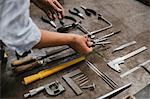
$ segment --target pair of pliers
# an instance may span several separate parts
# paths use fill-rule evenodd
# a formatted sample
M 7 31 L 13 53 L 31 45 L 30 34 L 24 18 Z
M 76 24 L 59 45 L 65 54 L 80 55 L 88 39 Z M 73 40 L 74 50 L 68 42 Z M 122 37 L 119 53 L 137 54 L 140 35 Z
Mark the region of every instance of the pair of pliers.
M 88 16 L 91 16 L 92 13 L 95 17 L 97 15 L 96 11 L 95 11 L 92 9 L 86 8 L 85 6 L 81 5 L 81 8 L 86 12 L 84 13 Z
M 73 8 L 74 11 L 73 11 L 69 9 L 69 13 L 73 14 L 74 15 L 78 16 L 83 19 L 84 19 L 84 15 L 76 8 Z

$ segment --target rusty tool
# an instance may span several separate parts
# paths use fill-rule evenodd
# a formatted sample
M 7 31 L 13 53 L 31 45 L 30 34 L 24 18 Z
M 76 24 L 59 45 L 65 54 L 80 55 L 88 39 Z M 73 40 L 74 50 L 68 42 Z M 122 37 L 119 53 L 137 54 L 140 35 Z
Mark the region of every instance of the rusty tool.
M 94 90 L 96 86 L 94 82 L 92 85 L 83 86 L 80 88 L 84 89 L 87 89 Z
M 75 70 L 67 74 L 62 77 L 66 82 L 72 89 L 75 93 L 77 95 L 81 95 L 83 92 L 80 88 L 72 79 L 72 77 L 77 76 L 75 75 L 81 74 L 81 72 L 78 68 L 77 70 Z
M 12 66 L 17 66 L 27 63 L 31 61 L 39 60 L 50 56 L 61 52 L 66 50 L 70 48 L 68 47 L 62 47 L 62 48 L 55 50 L 49 51 L 45 50 L 47 51 L 40 51 L 43 53 L 37 53 L 39 54 L 33 53 L 32 53 L 29 55 L 18 60 L 14 60 L 11 62 Z
M 70 50 L 69 53 L 64 54 L 66 55 L 62 55 L 61 53 L 59 53 L 55 55 L 50 56 L 46 58 L 35 61 L 28 64 L 23 65 L 16 67 L 14 67 L 14 72 L 19 73 L 33 68 L 41 66 L 44 66 L 49 63 L 53 61 L 59 60 L 65 58 L 70 57 L 77 54 L 75 53 L 77 52 L 72 51 L 71 53 Z

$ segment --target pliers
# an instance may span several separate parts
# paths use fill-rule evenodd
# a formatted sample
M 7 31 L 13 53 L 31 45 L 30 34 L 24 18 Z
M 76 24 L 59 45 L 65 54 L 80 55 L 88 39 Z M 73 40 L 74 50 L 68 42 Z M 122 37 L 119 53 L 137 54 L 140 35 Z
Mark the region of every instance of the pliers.
M 83 19 L 84 19 L 84 15 L 76 8 L 73 8 L 74 11 L 73 11 L 69 9 L 69 13 L 73 14 L 74 15 L 78 16 Z
M 86 8 L 85 6 L 81 5 L 81 8 L 86 12 L 84 13 L 88 16 L 91 16 L 92 13 L 95 17 L 97 13 L 95 13 L 97 12 L 92 9 Z
M 55 28 L 57 27 L 55 23 L 52 19 L 47 19 L 42 16 L 41 19 L 42 21 L 49 24 Z

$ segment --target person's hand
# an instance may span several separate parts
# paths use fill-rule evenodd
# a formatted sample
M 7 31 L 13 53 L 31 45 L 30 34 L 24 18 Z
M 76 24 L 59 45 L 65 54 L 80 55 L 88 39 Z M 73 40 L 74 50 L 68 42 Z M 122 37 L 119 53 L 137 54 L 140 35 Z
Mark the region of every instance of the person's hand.
M 50 19 L 54 19 L 58 18 L 61 19 L 64 15 L 64 10 L 60 3 L 56 0 L 32 0 L 32 2 L 45 12 Z
M 93 48 L 88 46 L 88 45 L 90 41 L 88 41 L 88 38 L 86 36 L 76 35 L 76 33 L 72 42 L 70 42 L 69 46 L 73 48 L 75 50 L 81 54 L 87 54 L 91 52 L 92 52 Z

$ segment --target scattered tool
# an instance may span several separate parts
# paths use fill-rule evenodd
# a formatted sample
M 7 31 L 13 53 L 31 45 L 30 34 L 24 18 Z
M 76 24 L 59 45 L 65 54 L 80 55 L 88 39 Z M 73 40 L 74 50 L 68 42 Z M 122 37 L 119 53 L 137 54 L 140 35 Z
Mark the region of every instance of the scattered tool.
M 140 64 L 132 69 L 131 69 L 123 74 L 119 76 L 122 78 L 137 70 L 141 68 L 141 67 L 149 73 L 150 76 L 150 72 L 147 68 L 143 67 L 148 64 L 149 62 L 150 64 L 150 60 L 148 60 Z
M 48 95 L 53 96 L 59 95 L 61 93 L 65 91 L 64 87 L 59 83 L 61 82 L 56 81 L 54 82 L 53 82 L 49 84 L 44 85 L 34 89 L 30 90 L 28 93 L 24 94 L 24 98 L 29 98 L 27 97 L 33 96 L 42 91 L 45 89 Z
M 109 97 L 113 96 L 113 95 L 118 93 L 128 88 L 132 85 L 132 83 L 128 83 L 130 84 L 127 84 L 121 87 L 110 92 L 100 97 L 96 98 L 97 99 L 111 99 Z
M 56 28 L 57 27 L 55 23 L 52 19 L 48 18 L 50 19 L 47 19 L 42 16 L 41 19 L 42 21 L 49 24 L 53 27 Z
M 104 31 L 112 27 L 113 26 L 112 23 L 105 18 L 100 14 L 98 14 L 98 20 L 102 20 L 108 24 L 109 25 L 105 27 L 91 32 L 92 36 L 93 35 L 100 32 Z
M 97 45 L 102 45 L 108 44 L 112 43 L 108 41 L 102 42 L 98 42 L 94 40 L 91 40 L 90 44 L 89 42 L 88 45 L 90 47 L 95 47 Z
M 77 84 L 71 79 L 72 77 L 77 75 L 82 73 L 81 72 L 78 68 L 77 70 L 75 70 L 67 74 L 62 77 L 66 82 L 72 89 L 75 93 L 77 95 L 81 95 L 83 92 Z
M 63 47 L 61 48 L 56 50 L 50 51 L 40 51 L 43 53 L 39 54 L 41 53 L 35 54 L 37 53 L 32 53 L 29 55 L 25 57 L 18 60 L 14 60 L 11 62 L 12 66 L 16 66 L 24 64 L 34 60 L 35 62 L 35 60 L 39 60 L 47 57 L 61 52 L 66 50 L 70 48 L 68 47 Z
M 77 22 L 75 18 L 71 16 L 64 16 L 63 19 L 60 20 L 60 25 L 61 23 L 62 27 L 57 28 L 57 32 L 63 33 L 67 33 L 71 30 L 76 28 L 77 27 L 80 22 L 81 24 L 81 21 Z M 71 24 L 65 24 L 64 19 L 70 20 L 74 22 Z
M 87 89 L 94 90 L 96 86 L 94 82 L 92 85 L 84 86 L 80 88 L 84 89 Z
M 120 46 L 114 49 L 113 52 L 115 52 L 123 49 L 132 45 L 136 44 L 136 41 L 132 41 L 132 42 L 127 43 Z
M 117 84 L 111 79 L 109 78 L 111 77 L 109 77 L 97 68 L 95 65 L 88 61 L 86 61 L 87 65 L 100 77 L 113 89 L 116 88 Z
M 144 47 L 142 47 L 126 55 L 122 57 L 117 58 L 107 63 L 107 65 L 113 69 L 118 72 L 121 72 L 121 69 L 119 65 L 123 63 L 124 63 L 125 60 L 138 54 L 146 50 L 147 49 L 144 45 Z
M 95 17 L 96 15 L 96 11 L 92 10 L 94 9 L 89 9 L 82 5 L 81 4 L 81 8 L 86 12 L 84 13 L 88 16 L 91 16 L 92 13 Z
M 122 30 L 118 30 L 120 31 L 112 32 L 99 38 L 99 40 L 107 38 L 116 34 L 120 33 L 121 31 Z
M 84 19 L 84 15 L 76 8 L 73 8 L 74 11 L 73 11 L 69 9 L 69 13 L 70 13 L 79 17 L 83 19 Z
M 84 82 L 79 85 L 81 87 L 89 82 L 89 80 L 88 80 Z
M 45 66 L 47 64 L 51 62 L 65 58 L 70 56 L 70 57 L 77 54 L 75 53 L 77 52 L 71 51 L 73 52 L 68 51 L 70 52 L 63 55 L 59 53 L 53 56 L 53 55 L 43 59 L 32 62 L 28 64 L 22 65 L 14 68 L 14 72 L 17 73 L 19 73 L 33 68 L 41 66 Z
M 39 79 L 41 79 L 45 77 L 49 76 L 59 71 L 71 66 L 84 60 L 85 60 L 85 56 L 81 56 L 81 57 L 76 58 L 72 60 L 61 64 L 57 66 L 55 66 L 49 69 L 44 69 L 46 70 L 41 71 L 36 74 L 29 76 L 25 77 L 23 80 L 23 84 L 25 84 L 26 85 L 31 83 Z
M 92 39 L 95 38 L 95 35 L 94 35 L 90 32 L 84 27 L 79 24 L 77 28 L 86 34 L 87 34 L 88 37 Z

